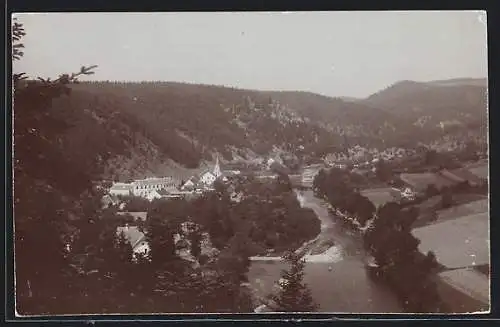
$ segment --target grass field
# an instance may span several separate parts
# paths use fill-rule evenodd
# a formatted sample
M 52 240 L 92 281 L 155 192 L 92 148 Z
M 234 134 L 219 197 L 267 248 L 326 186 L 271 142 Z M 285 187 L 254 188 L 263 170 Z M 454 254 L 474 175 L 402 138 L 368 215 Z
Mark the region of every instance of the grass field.
M 458 268 L 475 265 L 489 264 L 489 221 L 487 213 L 478 213 L 444 221 L 423 227 L 414 229 L 412 232 L 421 242 L 418 247 L 422 253 L 426 253 L 433 250 L 436 255 L 438 262 L 449 268 Z
M 466 168 L 471 172 L 471 173 L 483 179 L 487 179 L 488 177 L 488 166 L 487 164 L 484 164 L 480 165 L 474 165 Z
M 361 191 L 361 195 L 365 196 L 366 197 L 377 207 L 382 205 L 388 202 L 395 201 L 397 199 L 393 196 L 394 192 L 391 188 L 371 188 L 373 189 L 368 189 Z

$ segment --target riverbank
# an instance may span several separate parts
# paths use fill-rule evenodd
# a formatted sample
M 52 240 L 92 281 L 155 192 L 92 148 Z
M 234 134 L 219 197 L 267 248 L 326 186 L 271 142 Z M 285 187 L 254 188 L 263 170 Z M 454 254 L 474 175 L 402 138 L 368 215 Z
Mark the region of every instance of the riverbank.
M 354 313 L 397 313 L 402 312 L 399 302 L 391 292 L 380 285 L 375 284 L 367 275 L 364 264 L 365 256 L 360 237 L 332 218 L 324 201 L 315 197 L 312 191 L 296 192 L 301 206 L 312 208 L 321 222 L 321 230 L 318 236 L 312 240 L 303 244 L 298 251 L 303 251 L 306 262 L 304 273 L 304 281 L 310 289 L 314 300 L 319 306 L 319 312 Z M 253 257 L 248 274 L 250 286 L 256 299 L 263 300 L 255 306 L 265 302 L 264 298 L 275 290 L 282 270 L 289 268 L 278 255 L 273 257 Z

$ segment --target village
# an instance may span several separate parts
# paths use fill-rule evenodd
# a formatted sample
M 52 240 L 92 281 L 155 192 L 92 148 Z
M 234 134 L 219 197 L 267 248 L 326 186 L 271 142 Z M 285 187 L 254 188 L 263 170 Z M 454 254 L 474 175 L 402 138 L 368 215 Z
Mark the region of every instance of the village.
M 326 156 L 323 162 L 304 166 L 297 172 L 285 168 L 279 154 L 262 161 L 259 169 L 243 171 L 234 169 L 223 169 L 217 155 L 214 166 L 184 180 L 176 179 L 172 177 L 148 178 L 127 183 L 115 182 L 103 200 L 103 207 L 115 206 L 118 210 L 118 214 L 133 217 L 131 223 L 117 229 L 117 234 L 123 233 L 135 253 L 146 254 L 149 250 L 145 236 L 132 221 L 146 221 L 148 212 L 124 212 L 125 203 L 121 200 L 128 197 L 140 197 L 149 201 L 180 198 L 193 199 L 207 192 L 214 191 L 216 182 L 233 186 L 238 177 L 251 175 L 262 181 L 276 179 L 280 172 L 286 172 L 294 188 L 301 191 L 313 189 L 314 181 L 321 170 L 340 169 L 353 176 L 362 176 L 365 180 L 364 186 L 360 187 L 360 193 L 365 196 L 378 208 L 388 202 L 414 204 L 421 210 L 412 232 L 420 241 L 419 249 L 424 255 L 428 251 L 434 252 L 441 267 L 436 276 L 442 296 L 451 303 L 460 303 L 455 310 L 482 310 L 489 304 L 489 293 L 488 200 L 487 194 L 488 164 L 481 153 L 476 154 L 477 159 L 451 169 L 431 167 L 423 168 L 407 164 L 429 156 L 424 152 L 390 149 L 381 152 L 366 150 L 358 145 L 344 153 Z M 344 211 L 328 205 L 331 220 L 342 220 L 363 232 L 370 227 L 371 223 L 361 226 L 355 217 Z M 391 177 L 384 182 L 376 178 L 381 162 L 394 168 Z M 211 244 L 209 235 L 205 232 L 201 243 L 202 253 L 213 255 L 218 253 Z M 196 260 L 190 256 L 189 245 L 179 252 L 179 256 L 196 264 Z M 240 202 L 242 194 L 236 191 L 236 187 L 229 187 L 231 201 Z M 192 229 L 186 221 L 182 227 L 186 234 Z M 449 203 L 443 204 L 444 196 Z M 325 253 L 333 250 L 325 248 Z M 177 235 L 176 242 L 182 239 Z

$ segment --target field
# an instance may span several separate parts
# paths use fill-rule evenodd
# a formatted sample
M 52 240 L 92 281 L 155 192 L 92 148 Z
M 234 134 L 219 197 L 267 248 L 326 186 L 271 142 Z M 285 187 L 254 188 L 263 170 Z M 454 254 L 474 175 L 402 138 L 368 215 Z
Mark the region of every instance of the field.
M 488 177 L 488 165 L 486 164 L 483 164 L 479 165 L 472 165 L 466 168 L 471 172 L 471 173 L 483 179 L 487 179 Z
M 488 208 L 489 200 L 484 198 L 483 200 L 475 201 L 456 206 L 450 208 L 445 210 L 438 211 L 438 216 L 439 221 L 450 219 L 458 218 L 462 216 L 465 216 L 480 213 L 487 212 Z
M 489 263 L 489 221 L 488 213 L 479 213 L 444 221 L 423 227 L 414 229 L 412 233 L 421 241 L 419 248 L 422 253 L 429 251 L 435 252 L 438 262 L 449 268 L 459 268 L 474 265 L 481 265 Z
M 428 185 L 433 184 L 439 189 L 445 187 L 454 185 L 455 183 L 438 175 L 428 172 L 423 173 L 405 173 L 400 175 L 401 180 L 415 188 L 422 191 L 426 189 Z
M 372 283 L 367 276 L 363 265 L 357 258 L 348 258 L 336 263 L 306 263 L 304 280 L 311 290 L 313 298 L 320 307 L 319 311 L 324 312 L 367 313 L 401 312 L 399 304 L 390 291 Z M 287 265 L 281 262 L 252 262 L 249 273 L 249 282 L 257 297 L 266 297 L 275 287 L 275 283 L 279 280 L 282 269 L 287 269 Z
M 374 188 L 376 189 L 371 188 L 373 189 L 368 189 L 361 191 L 361 194 L 366 197 L 377 207 L 382 205 L 388 202 L 395 201 L 397 200 L 394 195 L 394 191 L 390 188 Z

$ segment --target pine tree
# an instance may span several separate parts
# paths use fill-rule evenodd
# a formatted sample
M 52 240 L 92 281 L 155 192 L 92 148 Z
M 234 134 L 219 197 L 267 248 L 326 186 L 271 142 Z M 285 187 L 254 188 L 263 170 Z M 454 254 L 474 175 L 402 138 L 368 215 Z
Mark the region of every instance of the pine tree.
M 300 257 L 300 255 L 293 253 L 286 253 L 283 257 L 288 264 L 290 264 L 290 269 L 282 271 L 282 281 L 280 284 L 280 290 L 278 294 L 272 297 L 277 306 L 276 310 L 282 312 L 312 312 L 317 310 L 318 306 L 313 301 L 311 293 L 306 284 L 303 283 L 305 260 Z

